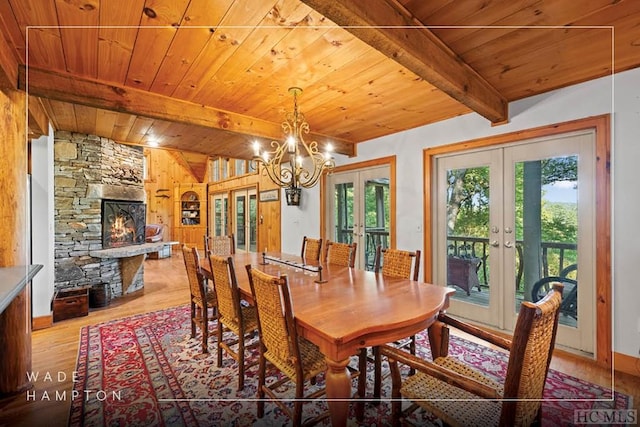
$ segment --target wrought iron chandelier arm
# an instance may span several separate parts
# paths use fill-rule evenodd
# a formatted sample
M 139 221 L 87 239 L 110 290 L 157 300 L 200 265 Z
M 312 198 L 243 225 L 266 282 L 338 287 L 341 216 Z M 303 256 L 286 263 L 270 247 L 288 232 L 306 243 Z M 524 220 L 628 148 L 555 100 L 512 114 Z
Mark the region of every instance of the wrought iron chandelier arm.
M 299 170 L 299 175 L 298 184 L 305 188 L 310 188 L 316 185 L 319 179 L 324 172 L 332 169 L 335 165 L 333 158 L 328 157 L 323 153 L 319 151 L 317 142 L 313 141 L 307 144 L 302 135 L 299 135 L 299 140 L 307 153 L 313 167 L 312 172 L 301 166 Z
M 283 132 L 286 137 L 284 141 L 280 143 L 276 141 L 271 142 L 272 151 L 260 154 L 258 143 L 254 147 L 256 154 L 253 160 L 255 165 L 262 164 L 270 179 L 279 186 L 287 188 L 287 195 L 289 200 L 289 193 L 296 194 L 294 203 L 287 204 L 299 204 L 300 187 L 309 188 L 315 186 L 324 172 L 333 169 L 335 165 L 334 159 L 320 152 L 316 140 L 308 143 L 304 140 L 304 134 L 310 133 L 310 128 L 303 114 L 298 111 L 297 96 L 303 91 L 299 88 L 293 87 L 288 90 L 294 97 L 294 111 L 286 114 L 286 118 L 282 125 Z M 289 167 L 284 167 L 285 154 L 288 154 Z M 304 164 L 311 164 L 312 169 L 308 170 Z

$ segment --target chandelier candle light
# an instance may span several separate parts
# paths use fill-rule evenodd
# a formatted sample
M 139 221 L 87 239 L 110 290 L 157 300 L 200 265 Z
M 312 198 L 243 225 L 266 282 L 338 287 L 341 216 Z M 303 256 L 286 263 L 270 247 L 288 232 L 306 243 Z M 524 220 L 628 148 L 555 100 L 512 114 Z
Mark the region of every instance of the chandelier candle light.
M 279 186 L 285 188 L 287 204 L 296 206 L 300 204 L 301 188 L 310 188 L 316 185 L 324 171 L 331 171 L 335 165 L 334 161 L 330 154 L 332 150 L 331 144 L 326 144 L 324 153 L 320 152 L 316 140 L 308 143 L 304 140 L 303 134 L 309 134 L 310 128 L 303 114 L 298 110 L 297 97 L 302 93 L 302 89 L 295 87 L 291 87 L 288 92 L 294 97 L 294 111 L 286 113 L 286 120 L 281 124 L 286 138 L 283 142 L 273 141 L 270 144 L 273 149 L 272 151 L 261 151 L 260 145 L 257 141 L 253 143 L 254 153 L 253 161 L 257 164 L 262 164 L 270 179 Z M 304 167 L 311 161 L 311 168 Z M 288 166 L 283 166 L 283 162 L 288 162 Z M 284 158 L 287 153 L 289 158 Z

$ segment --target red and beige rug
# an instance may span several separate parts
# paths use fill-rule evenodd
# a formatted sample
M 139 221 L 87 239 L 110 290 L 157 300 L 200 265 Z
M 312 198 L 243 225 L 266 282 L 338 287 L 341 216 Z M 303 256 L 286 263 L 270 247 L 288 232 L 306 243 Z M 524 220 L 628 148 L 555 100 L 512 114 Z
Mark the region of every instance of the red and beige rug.
M 246 426 L 254 425 L 271 426 L 290 425 L 289 419 L 273 404 L 267 403 L 265 417 L 260 420 L 256 419 L 256 406 L 257 366 L 250 368 L 246 374 L 244 391 L 237 391 L 237 366 L 234 360 L 225 356 L 222 369 L 216 367 L 216 336 L 210 338 L 210 354 L 201 354 L 200 339 L 190 339 L 189 308 L 182 306 L 152 313 L 121 319 L 82 328 L 77 367 L 78 381 L 74 383 L 74 399 L 71 406 L 70 426 L 213 426 L 223 425 Z M 548 375 L 543 406 L 543 425 L 572 425 L 575 409 L 626 409 L 632 406 L 630 397 L 553 370 Z M 477 368 L 498 378 L 506 371 L 507 358 L 505 354 L 457 337 L 452 337 L 450 353 L 464 359 Z M 358 424 L 351 408 L 349 424 L 370 426 L 391 425 L 390 403 L 384 400 L 378 405 L 366 404 L 365 420 Z M 305 403 L 303 419 L 326 410 L 326 402 Z M 439 425 L 429 413 L 418 413 L 413 421 L 418 425 Z M 382 396 L 390 396 L 390 379 L 386 378 Z M 427 336 L 419 336 L 419 347 L 428 350 Z M 257 349 L 250 357 L 258 358 Z M 210 327 L 215 332 L 213 322 Z

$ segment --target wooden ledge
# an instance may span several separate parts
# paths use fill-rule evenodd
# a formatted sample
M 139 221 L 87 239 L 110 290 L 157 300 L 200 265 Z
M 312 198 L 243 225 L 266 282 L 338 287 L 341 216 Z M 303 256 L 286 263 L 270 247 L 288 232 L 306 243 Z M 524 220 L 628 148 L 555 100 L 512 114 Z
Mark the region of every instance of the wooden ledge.
M 90 250 L 88 255 L 98 258 L 123 258 L 134 257 L 134 256 L 158 251 L 167 245 L 172 245 L 180 243 L 176 241 L 167 241 L 169 242 L 161 241 L 163 242 L 147 243 L 121 247 L 96 250 Z

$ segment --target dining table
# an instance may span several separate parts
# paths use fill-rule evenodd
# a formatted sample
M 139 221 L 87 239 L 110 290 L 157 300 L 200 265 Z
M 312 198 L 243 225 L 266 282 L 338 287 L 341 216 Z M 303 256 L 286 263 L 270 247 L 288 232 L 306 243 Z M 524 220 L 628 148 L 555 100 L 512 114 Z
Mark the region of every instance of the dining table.
M 275 252 L 242 252 L 230 255 L 233 260 L 239 288 L 243 298 L 252 303 L 253 299 L 245 266 L 249 265 L 273 276 L 287 276 L 296 326 L 298 334 L 317 345 L 326 358 L 327 369 L 325 377 L 327 401 L 333 426 L 346 426 L 352 386 L 351 377 L 347 367 L 351 357 L 364 348 L 390 343 L 413 335 L 428 328 L 449 305 L 449 298 L 456 291 L 452 288 L 404 279 L 387 277 L 380 273 L 315 261 L 307 261 L 300 256 Z M 207 258 L 202 261 L 202 272 L 205 277 L 211 277 Z

